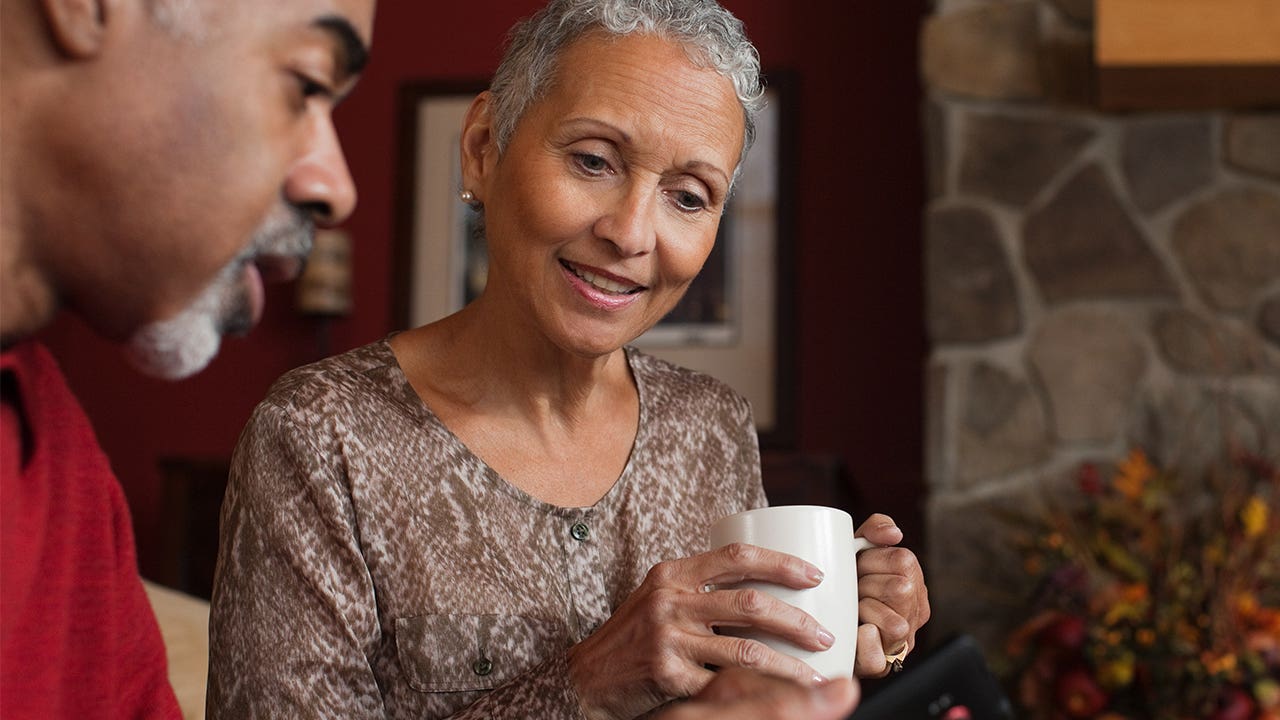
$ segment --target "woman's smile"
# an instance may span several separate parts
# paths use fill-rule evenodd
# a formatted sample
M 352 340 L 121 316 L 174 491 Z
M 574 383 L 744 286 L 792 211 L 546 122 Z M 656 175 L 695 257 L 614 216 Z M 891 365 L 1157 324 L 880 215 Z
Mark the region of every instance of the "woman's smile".
M 632 304 L 647 288 L 643 285 L 637 284 L 627 279 L 607 272 L 601 269 L 577 264 L 561 259 L 559 262 L 570 285 L 585 299 L 593 305 L 605 310 L 619 310 Z

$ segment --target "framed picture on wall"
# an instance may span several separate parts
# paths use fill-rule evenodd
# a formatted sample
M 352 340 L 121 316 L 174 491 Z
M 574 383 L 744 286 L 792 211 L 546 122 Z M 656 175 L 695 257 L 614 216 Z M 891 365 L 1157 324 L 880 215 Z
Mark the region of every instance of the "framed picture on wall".
M 714 249 L 683 299 L 658 325 L 631 343 L 646 352 L 714 376 L 730 384 L 751 402 L 763 448 L 788 448 L 794 443 L 794 345 L 791 333 L 791 184 L 793 99 L 787 78 L 771 75 L 766 107 L 757 120 L 757 140 L 743 167 L 721 223 Z M 407 84 L 401 91 L 396 276 L 396 327 L 413 327 L 434 321 L 461 308 L 482 292 L 487 274 L 486 248 L 477 213 L 457 198 L 460 185 L 459 139 L 463 118 L 472 98 L 485 86 L 477 82 Z

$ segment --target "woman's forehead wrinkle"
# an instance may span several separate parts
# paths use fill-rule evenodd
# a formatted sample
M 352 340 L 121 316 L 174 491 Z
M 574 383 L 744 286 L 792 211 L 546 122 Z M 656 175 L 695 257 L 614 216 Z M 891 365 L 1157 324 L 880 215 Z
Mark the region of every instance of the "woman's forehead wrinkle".
M 570 104 L 568 122 L 598 120 L 613 129 L 625 144 L 636 139 L 636 132 L 664 137 L 665 148 L 692 143 L 710 148 L 734 146 L 730 157 L 724 159 L 731 167 L 736 164 L 743 123 L 737 100 L 729 81 L 713 71 L 700 68 L 687 73 L 660 74 L 637 59 L 627 58 L 628 62 L 606 62 L 602 65 L 593 65 L 572 51 L 562 61 L 561 69 L 566 71 L 558 81 L 566 84 L 552 89 L 552 94 L 563 93 Z M 681 160 L 682 167 L 701 166 L 728 177 L 732 170 L 720 167 L 723 163 L 713 152 L 711 157 L 697 157 Z M 733 118 L 724 123 L 709 121 L 724 114 L 727 107 Z M 682 116 L 697 122 L 679 122 Z M 574 72 L 585 64 L 585 71 Z

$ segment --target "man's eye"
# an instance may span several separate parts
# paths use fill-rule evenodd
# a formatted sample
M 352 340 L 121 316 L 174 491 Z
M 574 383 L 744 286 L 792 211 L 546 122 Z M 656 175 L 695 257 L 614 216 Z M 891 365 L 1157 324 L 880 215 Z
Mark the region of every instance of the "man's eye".
M 331 98 L 333 94 L 330 88 L 324 84 L 315 80 L 304 74 L 299 73 L 295 75 L 304 98 L 319 97 Z

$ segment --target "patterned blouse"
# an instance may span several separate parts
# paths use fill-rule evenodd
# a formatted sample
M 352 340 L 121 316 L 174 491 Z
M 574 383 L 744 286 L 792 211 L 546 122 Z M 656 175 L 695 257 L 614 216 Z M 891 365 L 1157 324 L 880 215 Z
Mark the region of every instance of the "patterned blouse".
M 704 552 L 709 524 L 724 515 L 765 504 L 752 419 L 747 402 L 721 382 L 627 348 L 627 358 L 640 395 L 639 429 L 627 465 L 614 486 L 593 507 L 565 508 L 542 502 L 509 484 L 464 446 L 420 400 L 385 340 L 285 374 L 256 409 L 238 443 L 222 514 L 220 554 L 210 621 L 211 648 L 208 708 L 209 718 L 583 718 L 569 679 L 565 652 L 604 622 L 657 562 Z

